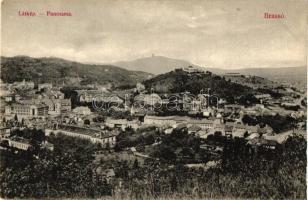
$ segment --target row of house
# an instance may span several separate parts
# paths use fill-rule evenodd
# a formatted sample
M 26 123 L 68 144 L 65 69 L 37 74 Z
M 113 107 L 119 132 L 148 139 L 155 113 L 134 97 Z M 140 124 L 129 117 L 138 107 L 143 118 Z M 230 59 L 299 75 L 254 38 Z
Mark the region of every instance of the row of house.
M 99 102 L 112 102 L 121 104 L 124 103 L 124 98 L 126 98 L 118 95 L 119 94 L 109 92 L 105 89 L 106 90 L 100 89 L 94 89 L 90 90 L 78 90 L 74 91 L 77 93 L 77 100 L 82 103 L 90 103 L 94 101 Z
M 53 116 L 58 116 L 64 113 L 71 111 L 71 99 L 64 99 L 64 94 L 59 91 L 52 91 L 48 90 L 47 92 L 40 94 L 35 94 L 32 98 L 26 97 L 22 97 L 18 94 L 10 95 L 5 97 L 5 101 L 2 106 L 4 106 L 3 115 L 6 119 L 13 119 L 16 115 L 19 122 L 23 119 L 27 120 L 35 118 L 41 118 L 45 119 L 48 115 Z M 50 86 L 45 86 L 48 87 Z
M 26 81 L 24 78 L 23 81 L 19 82 L 15 81 L 14 83 L 9 85 L 9 86 L 12 90 L 14 88 L 21 89 L 34 89 L 35 85 L 34 82 L 30 81 Z
M 271 134 L 274 131 L 269 127 L 261 128 L 257 126 L 252 126 L 244 125 L 238 122 L 226 122 L 225 124 L 221 118 L 215 118 L 214 120 L 204 119 L 198 119 L 185 116 L 145 116 L 144 121 L 144 125 L 155 125 L 155 126 L 165 128 L 165 133 L 171 133 L 172 129 L 181 127 L 183 128 L 187 128 L 189 134 L 195 133 L 201 137 L 205 138 L 209 135 L 217 134 L 228 137 L 244 137 L 256 133 L 261 133 L 259 132 Z
M 2 82 L 0 83 L 6 87 L 6 88 L 11 90 L 16 89 L 28 89 L 33 90 L 35 87 L 35 83 L 32 81 L 26 81 L 24 78 L 23 81 L 16 81 L 11 84 L 7 83 L 2 83 Z M 51 90 L 53 87 L 51 83 L 40 83 L 42 84 L 37 84 L 38 90 L 39 91 L 43 89 L 47 89 Z
M 144 124 L 148 125 L 167 126 L 175 127 L 178 124 L 182 124 L 184 123 L 189 124 L 196 125 L 200 126 L 203 130 L 213 127 L 213 122 L 212 120 L 204 119 L 197 119 L 185 116 L 151 116 L 147 115 L 144 119 Z
M 174 103 L 180 107 L 186 110 L 201 110 L 207 108 L 210 102 L 216 102 L 217 106 L 226 102 L 222 100 L 215 96 L 211 96 L 207 94 L 200 94 L 196 96 L 188 93 L 182 94 L 174 94 L 167 97 L 163 97 L 155 93 L 146 94 L 142 93 L 135 96 L 132 96 L 131 91 L 122 92 L 118 91 L 116 93 L 107 91 L 99 90 L 76 90 L 77 96 L 78 101 L 82 103 L 104 102 L 107 103 L 114 103 L 118 105 L 124 105 L 126 106 L 131 104 L 131 96 L 133 99 L 134 106 L 146 106 L 144 105 L 153 106 L 159 104 L 162 106 L 170 103 Z
M 197 73 L 205 73 L 205 70 L 202 70 L 193 66 L 189 66 L 187 67 L 183 67 L 182 70 L 190 74 Z

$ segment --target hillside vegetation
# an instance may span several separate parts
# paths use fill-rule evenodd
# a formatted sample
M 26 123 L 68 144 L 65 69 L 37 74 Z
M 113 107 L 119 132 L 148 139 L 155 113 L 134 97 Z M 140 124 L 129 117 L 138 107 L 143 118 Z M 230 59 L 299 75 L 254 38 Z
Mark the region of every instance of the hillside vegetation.
M 106 84 L 110 83 L 116 86 L 125 85 L 133 85 L 140 81 L 147 79 L 150 74 L 145 72 L 133 71 L 126 70 L 112 65 L 92 65 L 69 61 L 57 58 L 34 58 L 22 56 L 16 57 L 1 57 L 1 79 L 5 82 L 11 83 L 15 81 L 30 80 L 36 83 L 42 83 L 49 82 L 55 84 L 55 85 L 64 83 L 71 85 L 81 85 L 98 83 L 96 84 Z
M 248 76 L 242 75 L 236 76 L 228 75 L 224 75 L 225 79 L 229 81 L 243 85 L 254 88 L 254 89 L 261 88 L 274 88 L 279 86 L 282 84 L 276 83 L 274 82 L 265 78 L 256 76 Z
M 177 71 L 173 71 L 165 74 L 159 75 L 151 79 L 144 81 L 145 86 L 149 89 L 153 88 L 155 92 L 160 93 L 167 93 L 169 92 L 174 93 L 178 93 L 188 91 L 194 94 L 199 94 L 202 89 L 204 92 L 207 92 L 207 89 L 210 88 L 211 93 L 230 100 L 243 95 L 246 96 L 255 93 L 255 92 L 252 88 L 228 81 L 224 78 L 220 76 L 214 75 L 210 73 L 189 74 L 184 71 L 179 70 Z

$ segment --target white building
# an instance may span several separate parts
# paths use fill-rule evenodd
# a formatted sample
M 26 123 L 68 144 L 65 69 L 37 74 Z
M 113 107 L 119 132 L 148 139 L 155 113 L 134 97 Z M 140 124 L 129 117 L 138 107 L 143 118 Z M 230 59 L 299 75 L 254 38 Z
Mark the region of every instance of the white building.
M 81 106 L 79 107 L 75 107 L 77 108 L 73 109 L 73 113 L 80 115 L 90 115 L 91 114 L 91 110 L 87 107 L 85 106 Z
M 43 89 L 52 89 L 52 84 L 50 83 L 45 83 L 41 84 L 38 84 L 38 89 L 39 91 Z

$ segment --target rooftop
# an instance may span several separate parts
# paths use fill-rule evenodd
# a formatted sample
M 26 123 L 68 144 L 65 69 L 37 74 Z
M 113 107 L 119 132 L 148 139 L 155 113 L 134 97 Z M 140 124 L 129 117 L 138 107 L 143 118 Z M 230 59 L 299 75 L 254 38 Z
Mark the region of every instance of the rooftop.
M 256 137 L 252 139 L 248 142 L 248 144 L 253 145 L 269 145 L 273 146 L 277 145 L 277 141 L 273 140 L 269 140 L 262 138 Z
M 92 128 L 81 127 L 77 126 L 69 125 L 59 124 L 58 127 L 61 130 L 72 132 L 74 132 L 78 134 L 82 134 L 87 135 L 94 137 L 99 137 L 96 135 L 102 136 L 104 138 L 110 137 L 116 135 L 112 132 L 109 132 L 104 134 L 100 134 L 102 133 L 101 130 Z
M 151 116 L 147 115 L 146 118 L 146 119 L 161 120 L 173 120 L 179 122 L 196 124 L 203 123 L 213 123 L 213 121 L 212 120 L 204 119 L 205 118 L 201 119 L 197 119 L 185 116 Z
M 23 143 L 28 144 L 31 142 L 29 141 L 31 140 L 20 137 L 10 137 L 12 138 L 8 138 L 12 141 Z

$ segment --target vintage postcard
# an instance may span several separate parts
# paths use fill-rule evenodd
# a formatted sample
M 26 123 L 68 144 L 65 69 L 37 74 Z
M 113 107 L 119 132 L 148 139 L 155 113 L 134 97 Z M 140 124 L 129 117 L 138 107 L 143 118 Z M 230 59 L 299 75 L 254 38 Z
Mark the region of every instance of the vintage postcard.
M 307 135 L 307 1 L 303 0 L 87 0 L 1 0 L 0 136 L 0 199 L 156 199 L 161 200 L 196 199 L 306 199 Z

